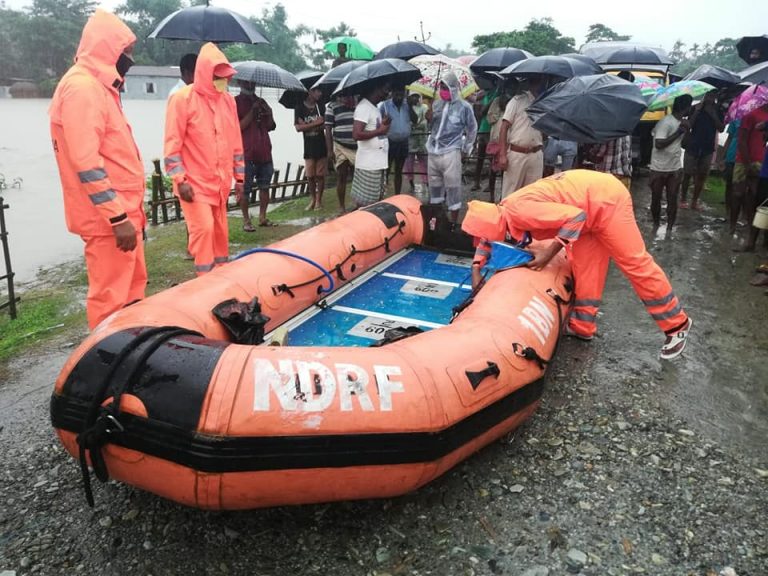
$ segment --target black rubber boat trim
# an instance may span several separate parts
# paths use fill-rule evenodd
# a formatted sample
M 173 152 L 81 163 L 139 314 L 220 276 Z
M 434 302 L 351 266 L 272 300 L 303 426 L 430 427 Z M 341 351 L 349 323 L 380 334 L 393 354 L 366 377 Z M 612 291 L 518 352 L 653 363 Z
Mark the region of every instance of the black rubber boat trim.
M 241 472 L 422 463 L 435 461 L 455 451 L 537 401 L 543 393 L 543 378 L 517 390 L 505 397 L 449 427 L 433 433 L 423 432 L 335 435 L 252 437 L 217 437 L 191 432 L 163 422 L 122 413 L 119 419 L 125 430 L 110 435 L 111 443 L 179 464 L 202 472 L 213 473 Z M 52 424 L 59 429 L 78 433 L 81 429 L 90 403 L 71 397 L 54 395 L 51 400 Z

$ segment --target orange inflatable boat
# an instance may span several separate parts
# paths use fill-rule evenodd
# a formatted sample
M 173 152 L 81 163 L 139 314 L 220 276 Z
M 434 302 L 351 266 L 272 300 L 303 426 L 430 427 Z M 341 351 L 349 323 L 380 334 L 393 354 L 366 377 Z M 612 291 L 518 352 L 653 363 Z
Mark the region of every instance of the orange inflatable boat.
M 88 500 L 92 503 L 89 467 L 101 481 L 111 477 L 184 504 L 207 509 L 235 509 L 400 495 L 423 485 L 517 426 L 535 411 L 542 393 L 542 376 L 556 346 L 571 291 L 568 263 L 560 255 L 541 273 L 521 267 L 495 272 L 476 293 L 468 286 L 472 251 L 434 250 L 436 239 L 455 236 L 433 231 L 416 198 L 401 195 L 331 221 L 226 264 L 211 273 L 161 292 L 118 312 L 101 323 L 68 360 L 57 380 L 51 403 L 52 422 L 66 449 L 81 462 Z

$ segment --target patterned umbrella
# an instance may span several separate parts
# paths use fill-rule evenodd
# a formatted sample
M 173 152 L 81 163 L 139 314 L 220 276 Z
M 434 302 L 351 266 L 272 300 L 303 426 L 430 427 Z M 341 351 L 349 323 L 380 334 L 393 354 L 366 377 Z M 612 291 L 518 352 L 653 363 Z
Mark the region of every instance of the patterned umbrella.
M 335 57 L 339 57 L 338 44 L 345 44 L 347 48 L 346 51 L 346 57 L 352 60 L 373 60 L 375 52 L 366 44 L 356 37 L 352 36 L 339 36 L 331 39 L 324 44 L 324 49 Z
M 638 75 L 634 75 L 634 83 L 640 90 L 643 97 L 650 102 L 655 98 L 659 91 L 663 89 L 663 85 L 660 83 L 646 76 Z
M 459 81 L 461 95 L 464 99 L 480 89 L 477 85 L 469 68 L 455 60 L 442 55 L 425 55 L 412 58 L 409 62 L 421 71 L 422 77 L 407 88 L 430 98 L 435 98 L 440 80 L 449 71 L 454 73 Z
M 700 81 L 692 80 L 681 80 L 661 89 L 648 107 L 648 111 L 657 111 L 671 106 L 676 98 L 682 95 L 687 94 L 695 99 L 699 98 L 708 92 L 715 89 L 714 87 L 709 84 Z
M 728 123 L 743 118 L 750 113 L 760 107 L 768 104 L 768 88 L 761 85 L 756 85 L 748 88 L 731 103 L 725 118 L 725 122 Z
M 243 80 L 248 82 L 252 82 L 258 86 L 306 92 L 306 89 L 300 80 L 293 74 L 274 64 L 267 62 L 251 60 L 247 61 L 236 62 L 231 65 L 238 71 L 234 77 L 237 80 Z

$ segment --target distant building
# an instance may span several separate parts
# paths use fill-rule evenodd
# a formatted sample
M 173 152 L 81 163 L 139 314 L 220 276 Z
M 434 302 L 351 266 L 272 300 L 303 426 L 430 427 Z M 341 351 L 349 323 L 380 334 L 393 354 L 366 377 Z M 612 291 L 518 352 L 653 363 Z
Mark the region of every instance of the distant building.
M 145 66 L 137 65 L 130 68 L 126 76 L 123 97 L 125 99 L 145 99 L 166 100 L 172 88 L 180 81 L 179 67 Z

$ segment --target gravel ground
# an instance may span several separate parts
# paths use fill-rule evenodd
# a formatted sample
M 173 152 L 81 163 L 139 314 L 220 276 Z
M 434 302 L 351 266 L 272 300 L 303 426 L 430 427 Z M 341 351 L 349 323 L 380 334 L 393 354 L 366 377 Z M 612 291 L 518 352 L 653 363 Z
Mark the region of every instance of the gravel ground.
M 76 463 L 63 451 L 51 429 L 47 405 L 54 378 L 72 347 L 64 342 L 17 359 L 5 372 L 0 392 L 0 574 L 175 575 L 468 575 L 553 576 L 557 575 L 756 576 L 768 575 L 768 452 L 768 392 L 766 295 L 746 284 L 758 255 L 732 256 L 720 222 L 709 213 L 685 213 L 673 238 L 652 235 L 641 197 L 636 199 L 638 216 L 649 243 L 696 322 L 685 358 L 664 365 L 655 358 L 662 339 L 625 280 L 614 271 L 610 274 L 598 339 L 591 344 L 565 340 L 550 370 L 541 409 L 513 435 L 489 447 L 427 487 L 397 499 L 214 514 L 185 508 L 118 483 L 95 486 L 96 509 L 86 506 Z

